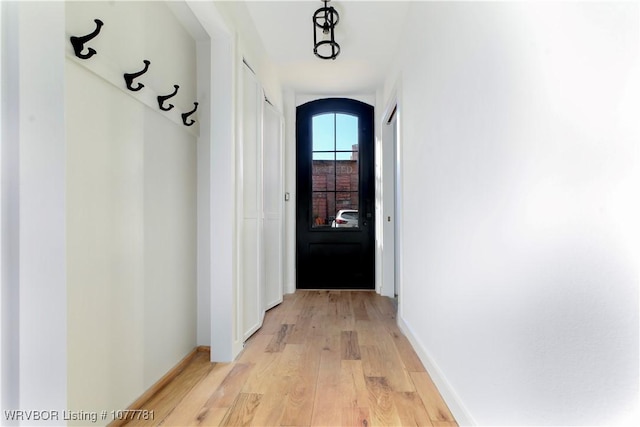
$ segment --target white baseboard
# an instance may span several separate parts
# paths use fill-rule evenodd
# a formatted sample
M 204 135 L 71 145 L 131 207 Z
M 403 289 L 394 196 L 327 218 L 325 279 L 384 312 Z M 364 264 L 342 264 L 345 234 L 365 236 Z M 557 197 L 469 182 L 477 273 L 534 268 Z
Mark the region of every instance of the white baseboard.
M 460 398 L 437 365 L 430 356 L 428 352 L 422 343 L 415 335 L 412 330 L 399 314 L 397 318 L 398 325 L 401 330 L 409 340 L 433 381 L 452 414 L 460 426 L 475 426 L 477 424 L 465 406 Z

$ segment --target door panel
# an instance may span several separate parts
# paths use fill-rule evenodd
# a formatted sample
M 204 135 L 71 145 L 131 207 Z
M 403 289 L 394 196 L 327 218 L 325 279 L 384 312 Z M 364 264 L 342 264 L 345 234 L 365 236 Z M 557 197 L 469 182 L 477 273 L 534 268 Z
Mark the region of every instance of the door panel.
M 241 281 L 240 308 L 242 322 L 241 329 L 244 340 L 261 327 L 263 314 L 262 305 L 264 286 L 262 227 L 262 164 L 261 111 L 262 97 L 260 87 L 254 75 L 247 67 L 243 67 L 243 108 L 241 172 L 242 199 L 241 258 Z
M 309 102 L 297 107 L 297 241 L 296 264 L 297 287 L 302 289 L 317 288 L 374 289 L 374 243 L 375 239 L 374 198 L 374 168 L 373 107 L 358 101 L 340 98 L 333 98 Z
M 265 281 L 264 298 L 264 309 L 268 309 L 282 302 L 283 296 L 283 250 L 284 246 L 283 223 L 283 185 L 282 162 L 282 127 L 280 114 L 270 105 L 264 102 L 263 139 L 263 150 L 264 226 L 264 277 Z

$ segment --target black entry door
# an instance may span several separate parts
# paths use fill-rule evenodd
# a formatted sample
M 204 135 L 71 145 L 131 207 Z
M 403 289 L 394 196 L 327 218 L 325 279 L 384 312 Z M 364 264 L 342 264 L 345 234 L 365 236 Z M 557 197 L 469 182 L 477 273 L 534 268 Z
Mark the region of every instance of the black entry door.
M 375 237 L 374 220 L 374 148 L 373 107 L 358 101 L 340 98 L 329 98 L 310 102 L 297 107 L 297 240 L 296 265 L 297 287 L 301 289 L 374 289 L 374 241 Z

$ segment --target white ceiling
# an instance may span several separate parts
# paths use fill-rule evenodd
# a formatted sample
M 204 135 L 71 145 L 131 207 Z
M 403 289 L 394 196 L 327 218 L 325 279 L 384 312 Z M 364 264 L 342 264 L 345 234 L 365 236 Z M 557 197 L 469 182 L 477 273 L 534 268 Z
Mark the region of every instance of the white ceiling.
M 339 12 L 340 19 L 335 31 L 335 38 L 341 47 L 341 53 L 336 60 L 323 60 L 313 55 L 313 29 L 312 16 L 317 9 L 324 5 L 321 0 L 298 0 L 294 1 L 245 1 L 248 19 L 260 38 L 269 56 L 275 64 L 280 79 L 284 86 L 292 88 L 299 93 L 322 94 L 358 93 L 372 91 L 382 83 L 394 58 L 409 8 L 409 1 L 378 1 L 334 0 L 329 3 Z

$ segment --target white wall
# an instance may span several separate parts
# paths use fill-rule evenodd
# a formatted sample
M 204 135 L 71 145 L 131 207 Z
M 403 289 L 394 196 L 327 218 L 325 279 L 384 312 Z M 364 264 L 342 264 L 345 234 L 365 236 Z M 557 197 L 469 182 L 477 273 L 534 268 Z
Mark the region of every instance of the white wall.
M 18 216 L 19 212 L 17 182 L 19 178 L 19 140 L 18 111 L 16 107 L 18 100 L 18 87 L 16 82 L 19 75 L 17 39 L 17 8 L 15 3 L 2 2 L 0 6 L 2 24 L 0 28 L 1 46 L 1 77 L 0 81 L 1 101 L 0 129 L 2 138 L 0 172 L 1 185 L 0 189 L 1 199 L 1 251 L 0 266 L 1 270 L 0 307 L 0 333 L 1 381 L 0 404 L 1 410 L 18 407 L 18 369 L 19 353 L 18 320 L 17 300 L 18 296 L 18 260 L 19 228 Z
M 66 403 L 66 355 L 67 347 L 66 324 L 65 217 L 65 142 L 64 113 L 60 105 L 64 95 L 64 58 L 58 53 L 65 48 L 61 37 L 46 37 L 51 34 L 61 34 L 64 29 L 64 9 L 61 3 L 14 3 L 2 4 L 2 235 L 2 408 L 10 409 L 64 408 Z
M 142 102 L 149 93 L 160 94 L 171 93 L 173 84 L 180 84 L 179 93 L 169 101 L 183 111 L 190 111 L 196 98 L 195 42 L 162 2 L 68 2 L 66 6 L 66 36 L 85 34 L 94 29 L 93 18 L 101 18 L 105 24 L 100 35 L 90 42 L 99 53 L 88 61 L 99 65 L 99 71 L 133 72 L 142 69 L 142 59 L 151 60 L 151 68 L 139 79 L 147 87 L 132 95 L 122 90 L 123 81 L 104 79 L 105 74 L 96 74 L 72 59 L 67 59 L 66 76 L 67 170 L 67 252 L 69 321 L 68 334 L 68 405 L 71 410 L 98 411 L 125 408 L 192 350 L 196 344 L 196 147 L 197 131 L 170 120 L 153 105 L 149 106 Z
M 638 403 L 638 192 L 639 88 L 638 47 L 639 15 L 637 3 L 413 3 L 404 41 L 405 48 L 398 60 L 401 77 L 403 205 L 403 287 L 400 294 L 401 322 L 426 361 L 459 421 L 490 425 L 546 425 L 613 424 L 631 420 Z M 386 93 L 396 80 L 389 79 Z

